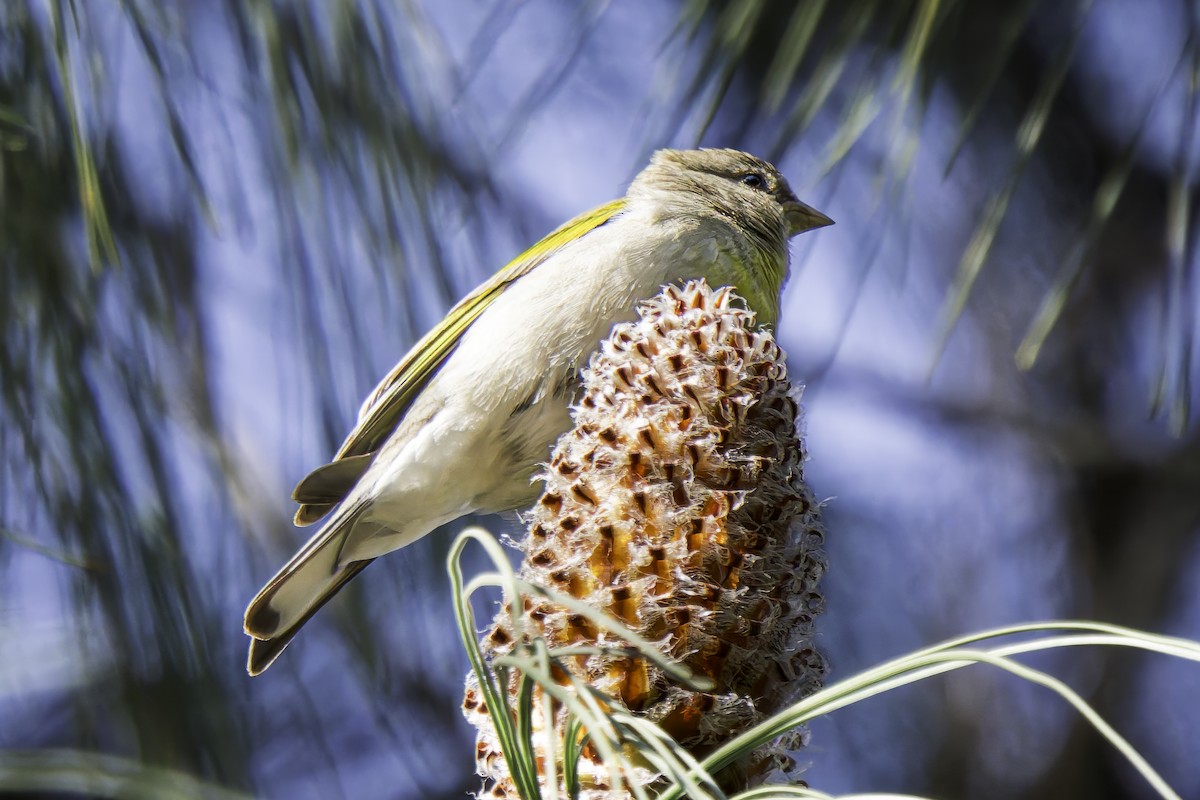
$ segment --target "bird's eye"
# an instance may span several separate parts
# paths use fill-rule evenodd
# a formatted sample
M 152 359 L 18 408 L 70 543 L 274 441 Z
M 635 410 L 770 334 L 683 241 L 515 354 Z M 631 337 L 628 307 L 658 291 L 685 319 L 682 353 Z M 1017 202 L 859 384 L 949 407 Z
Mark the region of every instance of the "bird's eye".
M 747 173 L 739 178 L 741 183 L 752 188 L 758 189 L 765 188 L 766 182 L 764 177 L 758 173 Z

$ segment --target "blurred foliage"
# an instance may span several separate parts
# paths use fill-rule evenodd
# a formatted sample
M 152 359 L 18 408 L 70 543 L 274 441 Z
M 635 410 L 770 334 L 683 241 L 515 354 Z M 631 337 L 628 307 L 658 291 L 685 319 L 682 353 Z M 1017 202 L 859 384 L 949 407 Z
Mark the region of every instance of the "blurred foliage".
M 14 0 L 0 5 L 0 492 L 0 570 L 47 575 L 45 606 L 76 639 L 69 665 L 53 668 L 33 649 L 17 656 L 52 682 L 37 698 L 0 699 L 13 723 L 0 730 L 0 748 L 48 748 L 27 770 L 109 771 L 85 754 L 63 767 L 49 747 L 100 752 L 227 786 L 276 794 L 296 763 L 310 764 L 321 797 L 356 793 L 341 765 L 369 739 L 373 767 L 406 774 L 414 797 L 459 796 L 471 784 L 469 746 L 442 756 L 452 777 L 434 779 L 413 742 L 462 742 L 455 682 L 428 670 L 443 649 L 422 653 L 378 630 L 400 608 L 417 620 L 444 600 L 439 552 L 426 547 L 392 570 L 370 601 L 353 592 L 335 629 L 337 661 L 249 687 L 241 672 L 240 604 L 295 539 L 275 498 L 262 498 L 242 456 L 235 453 L 211 350 L 222 312 L 213 308 L 214 239 L 232 239 L 273 262 L 273 322 L 259 333 L 289 342 L 296 367 L 278 394 L 315 407 L 315 431 L 293 431 L 297 452 L 322 454 L 339 442 L 358 398 L 402 348 L 484 271 L 465 274 L 445 254 L 463 252 L 461 221 L 521 212 L 487 177 L 497 155 L 479 139 L 460 93 L 475 71 L 492 69 L 488 39 L 523 19 L 509 0 L 493 3 L 465 68 L 418 3 L 363 0 L 184 3 Z M 1178 55 L 1178 72 L 1190 80 L 1171 171 L 1155 171 L 1138 160 L 1144 127 L 1116 141 L 1083 108 L 1087 76 L 1076 68 L 1076 41 L 1092 2 L 678 0 L 676 29 L 663 31 L 664 51 L 684 54 L 667 102 L 644 121 L 647 142 L 765 137 L 764 155 L 777 158 L 823 140 L 822 169 L 834 183 L 848 162 L 872 165 L 876 203 L 863 215 L 910 222 L 931 210 L 906 207 L 907 187 L 933 93 L 951 91 L 963 110 L 944 171 L 951 173 L 963 148 L 982 140 L 1004 161 L 956 267 L 947 268 L 941 346 L 969 308 L 1026 175 L 1042 170 L 1086 213 L 1063 221 L 1070 245 L 1042 273 L 1045 285 L 1016 353 L 1020 367 L 1045 375 L 1035 390 L 1056 418 L 1005 420 L 1014 428 L 1054 441 L 1074 475 L 1080 532 L 1095 539 L 1094 581 L 1126 569 L 1133 603 L 1099 599 L 1099 613 L 1150 629 L 1164 618 L 1192 537 L 1199 458 L 1189 405 L 1195 326 L 1191 191 L 1200 51 L 1193 34 Z M 1146 465 L 1105 428 L 1105 348 L 1112 342 L 1111 298 L 1151 293 L 1159 295 L 1160 325 L 1122 332 L 1157 353 L 1152 406 L 1182 439 L 1170 459 Z M 556 49 L 498 139 L 510 143 L 568 72 L 605 3 L 574 7 L 578 38 Z M 1138 546 L 1111 529 L 1112 506 L 1133 491 L 1165 508 Z M 1104 758 L 1078 744 L 1043 786 L 1062 787 Z M 1082 179 L 1060 140 L 1081 129 L 1091 143 Z M 933 412 L 960 423 L 995 410 L 943 406 Z M 264 205 L 271 230 L 246 231 L 250 207 Z M 314 674 L 353 688 L 308 685 Z M 363 306 L 363 284 L 371 286 L 379 305 Z M 883 125 L 884 150 L 865 141 Z M 21 638 L 5 633 L 10 654 Z
M 0 753 L 0 791 L 44 792 L 65 793 L 97 798 L 124 798 L 128 800 L 186 800 L 190 798 L 204 798 L 214 800 L 249 800 L 249 795 L 205 784 L 186 774 L 147 766 L 139 762 L 100 754 L 46 749 L 37 751 Z
M 1047 4 L 1032 0 L 1006 3 L 933 0 L 776 3 L 760 0 L 725 3 L 691 0 L 684 14 L 687 44 L 701 52 L 701 67 L 686 90 L 679 92 L 674 124 L 698 113 L 702 118 L 701 135 L 721 111 L 740 112 L 744 130 L 770 114 L 773 132 L 768 153 L 778 156 L 810 132 L 817 115 L 835 105 L 840 120 L 824 146 L 822 174 L 835 170 L 859 144 L 868 128 L 884 116 L 892 145 L 879 162 L 879 183 L 900 186 L 911 167 L 929 97 L 938 85 L 950 85 L 965 106 L 945 170 L 949 174 L 963 146 L 999 102 L 996 86 L 1016 84 L 1023 95 L 1010 129 L 1013 145 L 1003 180 L 990 195 L 948 290 L 941 328 L 941 350 L 961 316 L 1030 161 L 1038 154 L 1049 125 L 1073 113 L 1057 102 L 1075 66 L 1076 42 L 1094 4 L 1089 0 Z M 1173 430 L 1182 436 L 1190 420 L 1191 343 L 1195 334 L 1189 273 L 1191 161 L 1195 141 L 1195 77 L 1179 137 L 1177 168 L 1169 178 L 1170 209 L 1162 235 L 1170 244 L 1169 274 L 1164 286 L 1166 323 L 1153 408 L 1167 410 Z M 1077 246 L 1064 259 L 1016 354 L 1021 368 L 1030 369 L 1058 321 L 1126 187 L 1142 129 L 1127 142 L 1115 144 L 1096 167 L 1101 179 L 1073 188 L 1092 197 L 1092 213 L 1079 228 Z M 1200 53 L 1192 36 L 1178 54 L 1179 70 L 1197 71 Z M 1144 124 L 1160 98 L 1140 112 Z M 1038 36 L 1037 26 L 1054 31 L 1053 37 Z M 1197 9 L 1188 5 L 1193 29 Z M 1039 46 L 1038 38 L 1051 38 L 1052 44 Z

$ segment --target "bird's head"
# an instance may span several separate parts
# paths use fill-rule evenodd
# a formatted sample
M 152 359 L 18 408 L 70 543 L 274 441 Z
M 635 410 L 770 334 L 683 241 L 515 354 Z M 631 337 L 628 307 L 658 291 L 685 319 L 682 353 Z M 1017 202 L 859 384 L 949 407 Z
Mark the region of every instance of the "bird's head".
M 664 149 L 655 153 L 650 164 L 635 180 L 631 191 L 666 192 L 687 198 L 686 202 L 699 201 L 702 207 L 726 217 L 739 229 L 762 240 L 764 245 L 785 247 L 787 238 L 803 232 L 833 224 L 833 220 L 797 198 L 786 180 L 772 164 L 742 151 L 728 149 L 672 150 Z
M 786 180 L 772 164 L 742 151 L 726 149 L 676 150 L 664 149 L 655 153 L 650 163 L 636 178 L 630 188 L 629 197 L 646 197 L 667 215 L 722 220 L 749 245 L 749 262 L 740 263 L 735 277 L 741 293 L 753 302 L 765 321 L 773 321 L 778 295 L 787 276 L 787 239 L 800 233 L 833 224 L 833 219 L 797 199 Z

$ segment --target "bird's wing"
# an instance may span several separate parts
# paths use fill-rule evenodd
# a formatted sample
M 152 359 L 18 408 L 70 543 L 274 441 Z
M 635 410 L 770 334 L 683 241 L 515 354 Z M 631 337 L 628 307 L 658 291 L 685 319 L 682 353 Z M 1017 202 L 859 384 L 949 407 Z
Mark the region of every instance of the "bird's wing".
M 301 505 L 295 516 L 296 525 L 308 525 L 318 520 L 343 499 L 369 466 L 378 449 L 394 429 L 414 399 L 453 350 L 466 330 L 511 283 L 530 272 L 566 245 L 613 218 L 625 207 L 626 200 L 616 200 L 585 213 L 569 221 L 529 248 L 455 305 L 440 323 L 416 343 L 367 398 L 360 410 L 358 420 L 331 462 L 318 468 L 302 479 L 293 492 L 293 499 Z

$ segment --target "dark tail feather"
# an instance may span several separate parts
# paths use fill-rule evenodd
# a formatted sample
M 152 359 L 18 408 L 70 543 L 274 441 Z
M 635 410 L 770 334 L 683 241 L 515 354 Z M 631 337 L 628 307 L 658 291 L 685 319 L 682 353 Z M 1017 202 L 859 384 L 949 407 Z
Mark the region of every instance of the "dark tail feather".
M 373 559 L 349 563 L 338 574 L 335 581 L 328 585 L 307 611 L 293 624 L 268 638 L 256 638 L 252 636 L 249 651 L 247 670 L 251 676 L 257 676 L 267 669 L 287 646 L 307 621 L 347 583 L 372 562 Z

